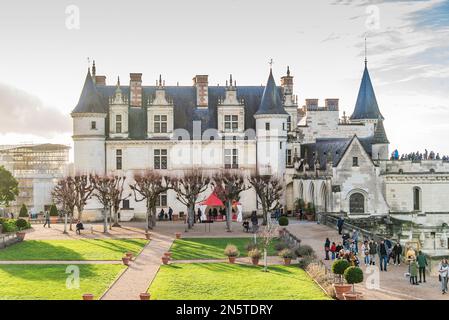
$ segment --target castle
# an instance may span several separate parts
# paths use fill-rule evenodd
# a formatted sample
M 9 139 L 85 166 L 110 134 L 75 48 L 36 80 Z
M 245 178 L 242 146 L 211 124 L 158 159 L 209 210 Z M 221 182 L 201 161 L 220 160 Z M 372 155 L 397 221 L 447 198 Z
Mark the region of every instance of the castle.
M 125 174 L 130 183 L 135 172 L 147 169 L 165 170 L 173 174 L 180 174 L 183 170 L 198 167 L 211 172 L 223 169 L 237 169 L 246 174 L 256 172 L 281 176 L 285 180 L 284 211 L 292 211 L 298 198 L 314 205 L 318 212 L 346 213 L 349 218 L 384 216 L 433 228 L 432 234 L 426 231 L 416 236 L 427 239 L 433 237 L 441 238 L 438 248 L 447 248 L 448 242 L 443 229 L 449 217 L 449 162 L 441 160 L 389 160 L 389 143 L 366 62 L 354 111 L 350 117 L 339 117 L 339 99 L 325 99 L 325 106 L 320 106 L 318 99 L 306 99 L 304 106 L 298 107 L 298 98 L 294 94 L 294 81 L 289 68 L 277 87 L 271 68 L 266 86 L 238 86 L 231 75 L 225 86 L 210 86 L 207 75 L 196 75 L 191 86 L 166 86 L 160 75 L 154 86 L 143 85 L 141 73 L 131 73 L 129 85 L 122 85 L 119 78 L 115 85 L 106 85 L 106 76 L 96 75 L 96 64 L 88 71 L 79 102 L 72 113 L 75 162 L 75 170 L 80 173 L 95 172 L 99 174 Z M 135 202 L 132 197 L 123 202 L 122 217 L 143 218 L 145 211 L 144 204 Z M 161 196 L 157 206 L 164 209 L 170 205 L 176 212 L 187 210 L 176 200 L 176 194 L 169 192 Z M 240 201 L 246 213 L 258 209 L 255 193 L 251 189 L 242 193 Z M 96 206 L 92 202 L 85 212 L 93 219 L 100 217 Z

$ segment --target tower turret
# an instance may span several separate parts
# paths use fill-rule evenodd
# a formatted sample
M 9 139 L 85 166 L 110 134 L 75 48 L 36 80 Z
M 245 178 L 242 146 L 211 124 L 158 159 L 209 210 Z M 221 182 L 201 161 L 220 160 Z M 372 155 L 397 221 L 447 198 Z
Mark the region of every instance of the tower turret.
M 382 118 L 379 117 L 379 118 L 376 125 L 372 142 L 372 158 L 375 159 L 384 160 L 388 160 L 389 154 L 389 141 L 386 134 Z

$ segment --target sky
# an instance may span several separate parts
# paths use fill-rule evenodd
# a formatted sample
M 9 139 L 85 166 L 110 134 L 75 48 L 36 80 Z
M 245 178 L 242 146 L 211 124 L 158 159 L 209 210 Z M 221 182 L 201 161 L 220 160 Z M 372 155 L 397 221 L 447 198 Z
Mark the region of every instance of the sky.
M 307 98 L 319 98 L 322 106 L 325 98 L 340 98 L 340 112 L 352 115 L 364 66 L 366 37 L 368 66 L 392 150 L 397 148 L 401 153 L 427 149 L 449 155 L 449 0 L 384 0 L 322 0 L 308 1 L 286 0 L 267 1 L 263 0 L 166 0 L 162 1 L 48 0 L 32 1 L 16 0 L 0 2 L 0 144 L 33 143 L 47 142 L 71 144 L 72 121 L 69 114 L 78 102 L 88 66 L 88 57 L 96 62 L 98 74 L 107 75 L 107 84 L 115 84 L 118 75 L 127 84 L 130 72 L 142 72 L 144 85 L 152 85 L 161 73 L 167 85 L 191 85 L 195 74 L 209 74 L 209 85 L 224 84 L 231 72 L 240 85 L 264 85 L 268 76 L 270 59 L 274 59 L 273 72 L 278 83 L 289 65 L 295 82 L 295 91 L 301 103 Z

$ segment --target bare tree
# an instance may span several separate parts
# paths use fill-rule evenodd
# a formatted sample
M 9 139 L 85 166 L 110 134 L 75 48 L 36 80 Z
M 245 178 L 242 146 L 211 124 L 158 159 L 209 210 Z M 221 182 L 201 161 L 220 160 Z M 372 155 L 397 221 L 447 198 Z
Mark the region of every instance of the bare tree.
M 104 229 L 104 233 L 108 233 L 108 218 L 110 214 L 112 204 L 111 197 L 113 187 L 115 183 L 115 178 L 113 177 L 105 176 L 91 175 L 89 179 L 94 190 L 91 196 L 95 198 L 103 205 Z
M 82 220 L 82 215 L 83 211 L 88 199 L 90 199 L 93 191 L 94 190 L 88 175 L 82 174 L 84 175 L 76 175 L 73 179 L 75 186 L 76 198 L 75 207 L 77 208 L 78 214 L 78 218 L 81 222 Z
M 120 209 L 120 205 L 122 201 L 126 199 L 123 199 L 124 185 L 126 178 L 125 176 L 115 176 L 114 179 L 111 190 L 110 189 L 111 195 L 110 194 L 111 200 L 111 205 L 113 212 L 114 227 L 120 227 L 118 219 L 118 214 Z
M 70 218 L 70 226 L 69 228 L 71 232 L 72 230 L 73 219 L 75 207 L 76 206 L 77 194 L 75 188 L 75 183 L 73 178 L 69 176 L 63 179 L 59 180 L 57 184 L 54 188 L 52 192 L 52 196 L 56 204 L 60 204 L 65 212 Z M 64 229 L 66 231 L 66 225 Z
M 210 177 L 205 174 L 202 169 L 193 169 L 191 170 L 185 171 L 183 177 L 172 177 L 171 182 L 171 188 L 176 192 L 177 196 L 177 200 L 179 201 L 187 207 L 188 217 L 188 228 L 190 229 L 193 227 L 195 219 L 195 205 L 197 202 L 199 195 L 205 191 L 206 191 L 210 183 Z
M 225 203 L 226 209 L 226 227 L 228 232 L 232 231 L 231 230 L 232 212 L 232 205 L 233 201 L 239 201 L 240 197 L 240 193 L 252 187 L 245 183 L 245 178 L 240 172 L 236 171 L 224 170 L 226 171 L 213 175 L 213 181 L 214 191 L 221 200 Z
M 267 251 L 269 246 L 278 233 L 278 229 L 276 225 L 272 224 L 269 224 L 265 226 L 259 231 L 259 236 L 260 242 L 262 246 L 264 254 L 264 271 L 267 272 Z
M 268 213 L 273 210 L 279 209 L 281 207 L 280 200 L 282 196 L 283 188 L 281 179 L 275 176 L 269 175 L 265 175 L 253 174 L 248 178 L 249 182 L 257 193 L 258 201 L 262 208 L 263 214 L 263 225 L 267 225 L 268 219 Z
M 156 225 L 156 204 L 158 199 L 161 194 L 167 191 L 170 187 L 170 180 L 168 176 L 164 176 L 156 171 L 148 170 L 143 173 L 135 174 L 134 177 L 135 182 L 130 187 L 134 194 L 135 200 L 137 202 L 146 201 L 146 207 L 147 211 L 146 218 L 146 224 L 148 229 L 153 229 Z

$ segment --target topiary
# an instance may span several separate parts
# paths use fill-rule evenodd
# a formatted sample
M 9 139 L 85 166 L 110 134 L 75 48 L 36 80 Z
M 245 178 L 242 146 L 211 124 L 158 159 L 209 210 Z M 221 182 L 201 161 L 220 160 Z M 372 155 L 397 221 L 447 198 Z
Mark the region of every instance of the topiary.
M 363 272 L 361 268 L 354 266 L 350 266 L 352 267 L 348 267 L 344 272 L 344 277 L 346 280 L 348 284 L 352 284 L 353 286 L 353 293 L 355 293 L 355 289 L 354 284 L 363 282 Z
M 331 269 L 334 274 L 339 275 L 340 279 L 340 282 L 342 282 L 342 277 L 345 271 L 350 265 L 348 261 L 344 259 L 338 259 L 337 261 L 336 259 L 332 265 Z
M 19 219 L 15 221 L 15 225 L 16 224 L 18 230 L 21 230 L 28 229 L 30 226 L 29 222 L 24 219 Z
M 224 252 L 225 255 L 229 257 L 238 257 L 240 253 L 236 246 L 231 244 L 228 244 L 225 249 Z
M 314 249 L 311 246 L 307 245 L 300 245 L 295 251 L 296 255 L 300 257 L 308 257 L 306 256 L 314 257 L 315 255 Z
M 28 212 L 28 210 L 25 204 L 22 204 L 21 208 L 19 212 L 19 217 L 29 217 Z
M 288 226 L 289 222 L 288 218 L 285 216 L 281 216 L 278 221 L 280 227 L 281 226 Z
M 55 204 L 52 204 L 51 208 L 50 206 L 50 216 L 57 217 L 55 216 L 59 216 L 59 214 Z

